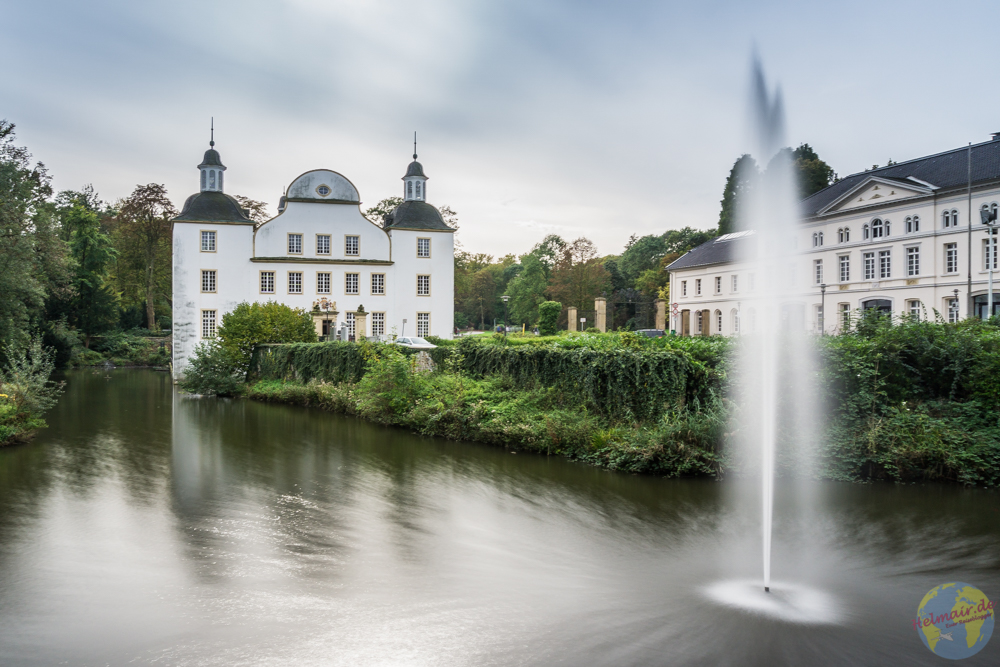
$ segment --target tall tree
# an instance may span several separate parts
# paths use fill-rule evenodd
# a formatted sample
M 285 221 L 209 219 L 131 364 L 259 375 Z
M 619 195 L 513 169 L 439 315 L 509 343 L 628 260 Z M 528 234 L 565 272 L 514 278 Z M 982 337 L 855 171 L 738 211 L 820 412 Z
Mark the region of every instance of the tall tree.
M 47 201 L 52 193 L 49 176 L 43 163 L 31 164 L 31 156 L 26 148 L 14 146 L 14 124 L 0 119 L 0 341 L 11 347 L 24 347 L 30 338 L 30 330 L 41 323 L 45 299 L 58 291 L 68 291 L 70 283 L 66 243 L 60 237 L 53 205 Z
M 84 346 L 88 348 L 92 336 L 114 327 L 118 319 L 118 298 L 108 281 L 108 272 L 113 259 L 117 254 L 108 235 L 101 231 L 98 214 L 78 204 L 72 207 L 63 217 L 63 226 L 71 231 L 70 248 L 75 266 L 75 272 L 73 284 L 75 292 L 71 307 L 71 321 L 84 335 Z
M 718 230 L 720 235 L 737 231 L 742 213 L 741 207 L 747 196 L 759 177 L 759 171 L 756 161 L 748 154 L 743 154 L 735 162 L 727 179 L 722 199 Z
M 592 241 L 583 236 L 565 246 L 559 259 L 553 267 L 549 292 L 552 299 L 568 306 L 575 306 L 581 310 L 589 310 L 597 297 L 606 289 L 610 281 L 610 275 L 598 255 L 597 250 Z
M 157 297 L 169 295 L 171 247 L 171 219 L 178 214 L 167 196 L 165 186 L 158 184 L 150 184 L 143 186 L 138 186 L 129 197 L 121 202 L 115 224 L 116 239 L 120 257 L 119 266 L 125 270 L 119 272 L 119 281 L 123 276 L 135 295 L 145 303 L 147 326 L 150 330 L 158 330 L 155 311 Z
M 836 174 L 830 165 L 823 161 L 819 157 L 809 144 L 803 143 L 791 153 L 798 176 L 801 198 L 807 197 L 831 185 L 836 178 Z

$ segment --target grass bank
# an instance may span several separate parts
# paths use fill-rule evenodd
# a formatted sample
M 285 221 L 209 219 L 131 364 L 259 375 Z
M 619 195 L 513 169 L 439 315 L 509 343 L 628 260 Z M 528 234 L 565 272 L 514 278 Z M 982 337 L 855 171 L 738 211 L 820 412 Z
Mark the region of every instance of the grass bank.
M 739 341 L 719 338 L 643 339 L 628 333 L 567 335 L 543 338 L 482 336 L 459 341 L 439 341 L 434 372 L 419 372 L 412 357 L 392 345 L 332 343 L 259 346 L 252 357 L 248 383 L 238 390 L 253 399 L 317 407 L 427 434 L 567 457 L 616 470 L 671 476 L 738 474 L 737 459 L 728 455 L 730 405 L 724 398 L 730 389 L 727 367 Z M 843 335 L 813 339 L 823 363 L 815 379 L 827 400 L 818 475 L 837 480 L 948 481 L 969 485 L 1000 485 L 1000 329 L 997 322 L 963 322 L 958 324 L 865 318 Z

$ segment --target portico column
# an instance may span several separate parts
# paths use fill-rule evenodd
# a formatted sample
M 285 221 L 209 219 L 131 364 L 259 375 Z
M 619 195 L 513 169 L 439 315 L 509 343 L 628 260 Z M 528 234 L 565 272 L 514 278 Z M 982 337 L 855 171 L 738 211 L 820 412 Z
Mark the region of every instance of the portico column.
M 601 333 L 606 332 L 606 298 L 602 297 L 595 298 L 596 322 L 596 327 Z

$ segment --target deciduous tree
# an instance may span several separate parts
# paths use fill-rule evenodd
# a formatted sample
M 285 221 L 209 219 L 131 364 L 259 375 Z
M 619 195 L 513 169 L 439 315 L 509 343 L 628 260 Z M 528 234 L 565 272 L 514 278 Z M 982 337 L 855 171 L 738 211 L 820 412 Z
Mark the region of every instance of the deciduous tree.
M 119 252 L 118 277 L 120 284 L 132 297 L 145 303 L 147 326 L 150 330 L 158 330 L 155 311 L 157 296 L 164 296 L 169 299 L 171 264 L 171 220 L 177 213 L 167 194 L 165 187 L 159 184 L 150 184 L 143 186 L 138 186 L 129 197 L 120 203 L 115 222 L 115 240 Z

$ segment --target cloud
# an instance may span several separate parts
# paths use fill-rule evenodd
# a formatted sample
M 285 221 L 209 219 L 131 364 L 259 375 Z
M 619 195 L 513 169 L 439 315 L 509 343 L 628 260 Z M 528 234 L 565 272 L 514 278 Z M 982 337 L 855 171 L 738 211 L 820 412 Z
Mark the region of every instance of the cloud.
M 2 113 L 18 125 L 19 139 L 50 167 L 59 188 L 78 188 L 91 181 L 106 199 L 124 196 L 138 183 L 164 182 L 178 203 L 197 186 L 196 166 L 206 146 L 208 118 L 215 115 L 219 147 L 228 167 L 227 188 L 275 204 L 286 184 L 307 168 L 328 167 L 343 172 L 358 186 L 367 205 L 399 192 L 414 129 L 419 132 L 421 160 L 430 176 L 430 199 L 458 210 L 466 249 L 522 253 L 548 232 L 589 235 L 604 253 L 618 252 L 631 234 L 659 233 L 669 228 L 715 226 L 724 180 L 735 158 L 747 149 L 745 125 L 750 45 L 757 43 L 769 77 L 785 90 L 789 143 L 808 142 L 843 175 L 891 158 L 902 160 L 986 138 L 999 93 L 978 80 L 978 48 L 949 36 L 946 49 L 930 47 L 991 11 L 988 4 L 963 3 L 943 15 L 912 5 L 905 15 L 868 3 L 815 6 L 782 3 L 521 1 L 470 2 L 453 0 L 344 2 L 332 0 L 87 2 L 10 0 L 0 26 L 0 56 L 8 63 Z M 874 64 L 872 53 L 906 53 L 901 65 Z M 976 91 L 977 104 L 962 106 L 960 91 Z

